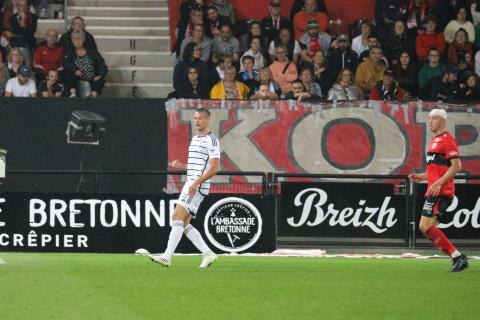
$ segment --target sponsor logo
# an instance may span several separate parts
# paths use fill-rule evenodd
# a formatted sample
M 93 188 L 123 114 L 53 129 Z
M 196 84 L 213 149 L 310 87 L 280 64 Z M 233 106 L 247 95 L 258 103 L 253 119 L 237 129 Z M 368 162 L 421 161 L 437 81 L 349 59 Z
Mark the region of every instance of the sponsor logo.
M 205 234 L 211 243 L 219 249 L 229 252 L 238 252 L 243 251 L 253 246 L 258 240 L 262 232 L 262 219 L 260 213 L 254 205 L 245 199 L 234 197 L 228 197 L 216 202 L 208 211 L 205 218 L 204 225 Z
M 467 209 L 460 206 L 459 199 L 455 196 L 451 204 L 447 209 L 447 213 L 451 216 L 453 216 L 451 221 L 447 223 L 440 224 L 440 228 L 449 228 L 453 227 L 458 229 L 467 227 L 469 226 L 475 229 L 480 229 L 480 197 L 478 197 L 475 205 L 472 210 Z
M 435 154 L 431 155 L 427 155 L 426 159 L 427 163 L 435 160 Z

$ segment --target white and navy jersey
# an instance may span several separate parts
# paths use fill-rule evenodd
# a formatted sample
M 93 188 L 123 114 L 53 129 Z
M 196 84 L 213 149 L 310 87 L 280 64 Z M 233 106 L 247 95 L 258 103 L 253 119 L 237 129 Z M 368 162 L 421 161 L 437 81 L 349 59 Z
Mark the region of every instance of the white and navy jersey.
M 187 170 L 187 181 L 194 181 L 201 177 L 205 171 L 209 168 L 209 160 L 215 158 L 220 158 L 220 147 L 218 139 L 210 132 L 206 135 L 201 136 L 199 135 L 193 137 L 190 143 L 189 148 Z M 204 195 L 208 195 L 210 188 L 210 182 L 209 179 L 200 185 L 199 192 Z

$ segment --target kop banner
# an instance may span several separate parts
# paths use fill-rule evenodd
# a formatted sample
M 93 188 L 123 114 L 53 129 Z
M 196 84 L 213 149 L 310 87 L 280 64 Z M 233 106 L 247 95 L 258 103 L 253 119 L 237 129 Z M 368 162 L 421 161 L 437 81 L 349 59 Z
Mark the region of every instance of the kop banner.
M 327 174 L 408 174 L 415 170 L 425 169 L 426 152 L 431 136 L 427 125 L 428 113 L 436 104 L 413 102 L 401 104 L 376 101 L 363 101 L 315 104 L 299 103 L 292 101 L 224 101 L 170 100 L 165 103 L 168 114 L 168 160 L 172 161 L 178 158 L 184 162 L 187 160 L 188 145 L 192 136 L 196 131 L 192 120 L 195 108 L 201 106 L 209 108 L 212 114 L 210 128 L 219 139 L 222 152 L 222 170 Z M 480 105 L 455 106 L 441 105 L 448 110 L 447 129 L 457 138 L 464 173 L 473 175 L 480 173 Z M 216 185 L 231 183 L 231 177 L 215 177 Z M 247 182 L 258 182 L 258 178 L 247 176 Z
M 455 187 L 455 196 L 451 204 L 447 209 L 447 214 L 443 223 L 439 226 L 450 239 L 461 239 L 462 243 L 473 242 L 479 243 L 480 239 L 480 185 L 466 184 L 457 183 Z M 417 191 L 416 206 L 415 217 L 418 225 L 425 200 L 424 195 L 426 188 L 426 184 L 420 184 Z M 422 242 L 425 238 L 417 228 L 416 239 Z
M 283 240 L 294 241 L 296 237 L 308 242 L 318 240 L 323 241 L 362 242 L 362 240 L 371 239 L 381 242 L 387 239 L 397 239 L 397 242 L 407 241 L 408 235 L 408 220 L 405 195 L 397 195 L 394 191 L 394 184 L 366 183 L 300 183 L 288 182 L 282 184 L 280 198 L 281 207 L 279 211 L 277 220 L 279 241 Z
M 171 218 L 178 196 L 166 194 L 158 195 L 107 195 L 5 193 L 0 196 L 0 251 L 56 251 L 79 252 L 112 252 L 133 253 L 136 249 L 145 248 L 151 252 L 161 252 L 165 249 L 170 231 Z M 252 195 L 229 197 L 218 195 L 211 195 L 206 197 L 192 223 L 201 233 L 210 248 L 216 252 L 252 252 L 261 253 L 275 251 L 275 225 L 272 198 Z M 179 246 L 177 252 L 185 253 L 198 252 L 185 236 Z

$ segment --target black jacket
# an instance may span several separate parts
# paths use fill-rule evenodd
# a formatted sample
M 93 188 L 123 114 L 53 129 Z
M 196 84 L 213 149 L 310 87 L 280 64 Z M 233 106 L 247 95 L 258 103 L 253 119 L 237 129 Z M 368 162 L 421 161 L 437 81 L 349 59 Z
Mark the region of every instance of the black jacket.
M 262 19 L 261 23 L 262 37 L 263 37 L 265 42 L 268 44 L 272 41 L 278 36 L 280 29 L 287 28 L 294 34 L 292 25 L 291 21 L 286 18 L 282 16 L 280 18 L 279 29 L 275 29 L 275 25 L 270 14 Z
M 176 90 L 174 96 L 175 98 L 196 99 L 209 99 L 210 89 L 208 85 L 205 81 L 199 81 L 199 83 L 196 89 L 197 90 L 194 90 L 192 84 L 188 81 L 180 86 L 178 90 Z
M 348 48 L 344 51 L 337 49 L 333 51 L 327 55 L 327 60 L 325 64 L 328 66 L 328 70 L 332 79 L 336 80 L 338 76 L 341 69 L 346 68 L 350 69 L 354 74 L 358 65 L 358 54 L 354 51 Z
M 385 25 L 385 18 L 393 21 L 397 19 L 402 17 L 401 9 L 405 3 L 405 0 L 376 0 L 375 5 L 375 20 L 378 25 Z
M 73 30 L 70 29 L 62 35 L 59 41 L 60 45 L 65 48 L 65 53 L 74 49 L 73 46 L 71 38 L 71 33 L 72 35 Z M 85 34 L 85 39 L 84 48 L 88 51 L 98 51 L 97 45 L 95 40 L 92 34 L 91 34 L 87 31 L 84 30 Z
M 30 13 L 30 24 L 25 27 L 21 27 L 19 23 L 19 18 L 18 13 L 10 17 L 10 24 L 12 28 L 12 32 L 14 35 L 11 41 L 11 47 L 25 47 L 25 44 L 29 46 L 30 50 L 34 50 L 36 43 L 36 39 L 34 35 L 37 29 L 38 15 Z
M 182 61 L 177 64 L 174 69 L 173 80 L 173 86 L 177 91 L 188 82 L 188 75 L 187 73 L 189 68 L 193 66 L 199 69 L 201 75 L 199 75 L 203 82 L 210 84 L 211 81 L 209 67 L 207 63 L 201 60 L 191 60 L 189 61 Z
M 103 78 L 107 75 L 108 69 L 105 63 L 104 59 L 97 51 L 93 50 L 87 50 L 86 55 L 90 56 L 94 62 L 95 70 L 95 76 L 99 76 L 99 75 Z M 69 50 L 64 54 L 63 61 L 64 72 L 75 73 L 78 69 L 75 63 L 76 54 L 74 50 Z
M 449 0 L 438 0 L 434 12 L 437 18 L 438 18 L 438 22 L 437 29 L 442 32 L 447 24 L 452 20 L 456 20 L 456 16 L 459 8 L 466 8 L 467 14 L 467 20 L 472 21 L 470 7 L 467 0 L 457 0 L 457 1 L 454 7 Z

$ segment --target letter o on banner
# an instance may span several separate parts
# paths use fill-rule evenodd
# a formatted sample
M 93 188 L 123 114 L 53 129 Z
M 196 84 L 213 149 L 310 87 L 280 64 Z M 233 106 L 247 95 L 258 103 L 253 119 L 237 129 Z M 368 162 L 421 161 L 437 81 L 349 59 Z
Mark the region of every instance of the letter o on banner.
M 316 119 L 311 113 L 307 114 L 293 125 L 289 143 L 290 155 L 298 168 L 308 173 L 338 174 L 339 173 L 385 174 L 390 173 L 403 164 L 408 153 L 408 147 L 405 134 L 397 122 L 384 113 L 367 109 L 349 108 L 333 108 L 323 111 L 322 119 Z M 340 142 L 345 146 L 340 150 L 334 146 L 328 145 L 334 141 L 340 143 L 338 139 L 329 139 L 335 126 L 342 126 L 343 130 Z M 367 146 L 360 158 L 357 150 L 359 142 Z M 358 159 L 356 163 L 351 159 Z M 344 159 L 341 162 L 340 156 Z

